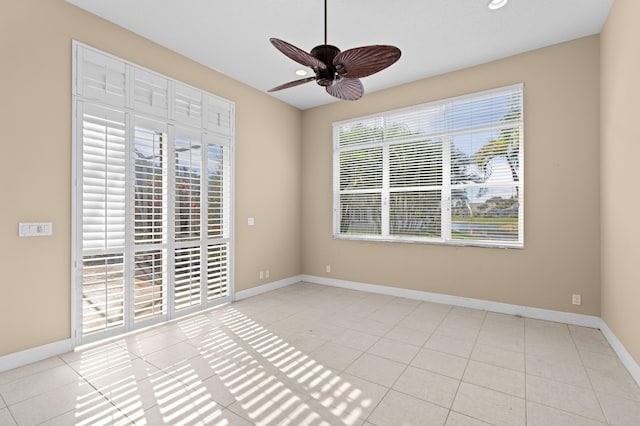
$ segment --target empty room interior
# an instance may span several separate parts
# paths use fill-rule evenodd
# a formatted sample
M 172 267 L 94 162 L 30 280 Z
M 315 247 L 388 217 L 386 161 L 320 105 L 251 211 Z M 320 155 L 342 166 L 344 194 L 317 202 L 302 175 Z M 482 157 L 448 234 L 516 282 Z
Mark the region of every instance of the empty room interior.
M 219 2 L 130 0 L 4 0 L 0 12 L 2 122 L 7 133 L 2 139 L 0 234 L 0 363 L 0 425 L 196 425 L 640 425 L 640 228 L 631 222 L 639 207 L 636 154 L 640 152 L 640 48 L 640 3 L 635 0 L 384 1 L 344 0 Z M 312 47 L 341 47 L 326 58 Z

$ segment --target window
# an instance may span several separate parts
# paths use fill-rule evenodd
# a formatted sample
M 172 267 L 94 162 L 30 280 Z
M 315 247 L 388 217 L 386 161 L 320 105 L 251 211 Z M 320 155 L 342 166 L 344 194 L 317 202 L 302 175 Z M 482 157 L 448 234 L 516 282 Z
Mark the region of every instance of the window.
M 523 88 L 520 84 L 498 89 L 336 123 L 333 127 L 334 151 L 333 217 L 334 238 L 508 247 L 523 247 L 523 127 L 522 118 Z
M 74 249 L 73 326 L 76 343 L 85 343 L 163 321 L 230 300 L 232 280 L 231 190 L 233 135 L 233 103 L 78 43 L 74 43 Z

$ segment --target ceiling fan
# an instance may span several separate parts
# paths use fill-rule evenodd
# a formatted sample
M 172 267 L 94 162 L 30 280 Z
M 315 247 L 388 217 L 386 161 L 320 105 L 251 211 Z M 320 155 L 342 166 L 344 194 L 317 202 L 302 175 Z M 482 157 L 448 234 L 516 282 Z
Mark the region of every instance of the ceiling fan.
M 324 44 L 315 47 L 308 53 L 291 44 L 276 38 L 270 38 L 270 42 L 281 52 L 298 63 L 311 68 L 314 72 L 315 76 L 292 81 L 273 88 L 268 91 L 272 92 L 293 87 L 315 80 L 317 84 L 324 87 L 328 94 L 337 98 L 347 100 L 356 100 L 362 97 L 364 93 L 364 89 L 360 79 L 381 71 L 396 62 L 401 57 L 401 51 L 397 47 L 385 45 L 374 45 L 354 48 L 341 52 L 339 48 L 327 44 L 327 0 L 324 0 Z

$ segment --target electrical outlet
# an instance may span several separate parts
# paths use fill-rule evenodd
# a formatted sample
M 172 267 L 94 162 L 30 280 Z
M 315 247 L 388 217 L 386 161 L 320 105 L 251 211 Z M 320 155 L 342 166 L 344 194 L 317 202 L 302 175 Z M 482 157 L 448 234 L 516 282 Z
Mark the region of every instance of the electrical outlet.
M 326 265 L 326 272 L 329 273 L 331 272 L 331 267 L 330 265 Z
M 264 279 L 264 271 L 260 271 L 259 274 L 259 278 L 260 280 Z
M 270 276 L 270 272 L 271 271 L 267 270 L 265 272 L 265 278 L 269 278 Z
M 579 294 L 573 294 L 572 297 L 572 304 L 575 305 L 581 305 L 581 295 Z

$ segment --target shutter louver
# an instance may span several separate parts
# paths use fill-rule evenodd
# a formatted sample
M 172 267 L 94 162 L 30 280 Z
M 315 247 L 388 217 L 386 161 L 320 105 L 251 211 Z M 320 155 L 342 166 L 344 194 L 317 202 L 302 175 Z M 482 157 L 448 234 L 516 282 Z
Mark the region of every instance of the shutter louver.
M 226 238 L 230 232 L 227 219 L 230 209 L 229 188 L 225 178 L 228 174 L 229 168 L 229 151 L 228 144 L 215 138 L 207 147 L 207 236 L 209 239 L 216 238 Z
M 93 99 L 97 99 L 114 106 L 124 106 L 126 98 L 126 65 L 122 62 L 110 57 L 88 49 L 82 49 L 80 62 L 82 70 L 79 90 L 84 97 Z
M 522 84 L 446 100 L 334 124 L 334 237 L 436 242 L 523 247 L 522 207 L 523 203 L 522 160 Z
M 136 245 L 154 243 L 162 243 L 167 231 L 168 213 L 167 158 L 166 135 L 157 131 L 136 125 L 134 144 L 135 183 L 134 190 L 134 232 Z
M 160 117 L 167 118 L 169 109 L 169 99 L 168 80 L 163 77 L 142 69 L 134 68 L 134 108 L 139 112 L 145 112 Z
M 88 333 L 123 326 L 124 322 L 124 254 L 104 254 L 104 255 L 83 256 L 82 283 L 82 312 L 83 332 Z
M 176 83 L 175 86 L 174 109 L 174 118 L 177 122 L 191 125 L 195 127 L 202 128 L 203 126 L 203 113 L 202 94 L 200 91 L 190 87 Z
M 206 96 L 207 108 L 207 115 L 206 128 L 221 135 L 230 136 L 232 132 L 232 109 L 231 109 L 228 101 L 212 96 Z
M 124 114 L 119 112 L 95 106 L 86 105 L 84 109 L 82 131 L 83 161 L 82 188 L 83 225 L 82 229 L 84 243 L 83 248 L 85 253 L 93 249 L 102 250 L 124 248 L 125 242 L 124 226 L 126 213 L 125 209 L 126 197 L 126 152 Z
M 136 323 L 165 315 L 167 310 L 168 268 L 169 261 L 167 246 L 169 203 L 168 172 L 168 149 L 166 125 L 147 119 L 136 117 L 135 121 L 132 164 L 134 169 L 133 202 L 134 213 L 133 218 L 134 251 L 133 258 L 133 316 Z
M 186 247 L 184 248 L 179 248 L 175 250 L 175 262 L 174 271 L 175 275 L 174 296 L 174 304 L 176 311 L 201 304 L 200 263 L 200 247 Z
M 208 300 L 214 300 L 228 295 L 228 275 L 229 271 L 228 258 L 228 243 L 208 245 L 207 270 L 207 296 Z
M 124 322 L 124 261 L 125 239 L 124 230 L 125 218 L 126 156 L 124 114 L 117 111 L 90 105 L 82 105 L 82 216 L 83 255 L 82 260 L 82 313 L 83 329 L 88 333 L 99 330 L 122 326 Z
M 202 150 L 202 142 L 196 138 L 184 136 L 177 136 L 175 142 L 175 237 L 176 241 L 197 241 L 200 237 L 200 208 L 202 160 L 201 154 Z
M 153 250 L 136 252 L 134 256 L 134 318 L 136 322 L 160 316 L 166 314 L 166 304 L 167 282 L 168 275 L 167 266 L 168 263 L 166 250 L 161 249 L 159 250 Z

